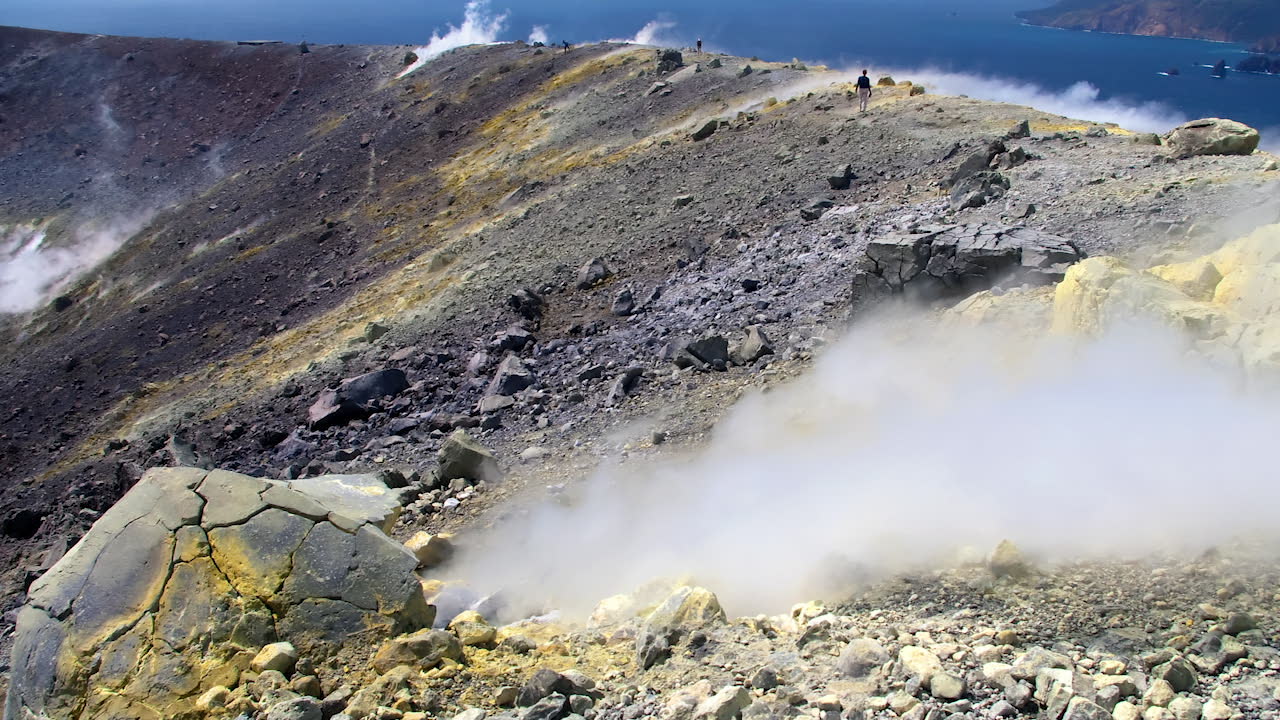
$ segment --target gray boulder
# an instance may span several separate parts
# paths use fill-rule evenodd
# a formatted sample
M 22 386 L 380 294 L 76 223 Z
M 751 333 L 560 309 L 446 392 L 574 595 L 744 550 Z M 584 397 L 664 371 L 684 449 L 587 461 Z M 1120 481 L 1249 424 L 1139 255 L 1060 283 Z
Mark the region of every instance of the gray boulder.
M 1001 173 L 996 171 L 985 170 L 973 174 L 956 183 L 951 191 L 950 203 L 953 210 L 960 210 L 980 207 L 984 205 L 990 200 L 1002 197 L 1010 189 L 1011 184 L 1007 177 Z
M 815 221 L 819 219 L 829 210 L 834 206 L 834 201 L 828 198 L 819 198 L 811 201 L 805 207 L 801 208 L 800 213 L 801 218 L 806 221 Z
M 533 385 L 534 377 L 518 356 L 512 354 L 506 356 L 499 365 L 486 391 L 486 395 L 510 396 Z
M 953 188 L 960 183 L 978 173 L 989 170 L 993 159 L 1002 153 L 1006 152 L 1006 148 L 1003 142 L 997 140 L 967 157 L 960 165 L 943 183 L 943 188 Z
M 1179 126 L 1164 136 L 1163 141 L 1175 156 L 1186 157 L 1201 155 L 1250 155 L 1259 147 L 1260 133 L 1253 128 L 1235 121 L 1217 118 L 1208 118 L 1189 122 Z
M 725 370 L 730 362 L 729 345 L 728 340 L 720 335 L 710 335 L 689 343 L 685 345 L 675 353 L 673 359 L 676 365 L 681 368 L 692 367 L 705 371 L 713 369 L 718 370 Z
M 705 122 L 696 129 L 690 136 L 692 140 L 697 141 L 705 140 L 715 133 L 721 126 L 724 121 L 720 118 L 716 118 Z
M 746 365 L 754 362 L 763 356 L 774 354 L 774 349 L 772 344 L 761 328 L 757 325 L 747 326 L 745 336 L 730 352 L 730 358 L 735 364 Z
M 601 257 L 596 257 L 584 265 L 579 271 L 576 284 L 578 288 L 584 290 L 589 289 L 604 280 L 613 275 L 613 271 Z
M 676 49 L 661 49 L 657 51 L 657 71 L 660 73 L 668 73 L 677 70 L 683 66 L 683 57 L 681 52 Z
M 841 672 L 850 677 L 857 679 L 865 678 L 885 664 L 891 659 L 884 647 L 877 640 L 866 638 L 859 638 L 851 641 L 841 653 L 837 661 L 837 666 Z
M 849 188 L 852 180 L 855 176 L 852 165 L 847 163 L 836 166 L 828 176 L 827 181 L 833 190 L 844 190 Z

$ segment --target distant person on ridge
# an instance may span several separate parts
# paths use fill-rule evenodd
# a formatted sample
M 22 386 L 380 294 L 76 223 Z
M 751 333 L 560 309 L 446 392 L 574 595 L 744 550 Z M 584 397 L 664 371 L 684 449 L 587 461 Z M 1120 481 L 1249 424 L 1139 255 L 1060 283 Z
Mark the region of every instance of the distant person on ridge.
M 860 112 L 865 112 L 868 106 L 869 100 L 872 94 L 872 86 L 868 74 L 868 70 L 864 69 L 861 76 L 857 78 L 857 89 L 859 101 Z
M 565 55 L 566 54 L 568 54 L 570 50 L 570 45 L 567 41 L 562 41 L 563 46 Z
M 696 42 L 696 49 L 698 53 L 702 53 L 702 46 L 703 44 L 701 39 L 699 38 Z

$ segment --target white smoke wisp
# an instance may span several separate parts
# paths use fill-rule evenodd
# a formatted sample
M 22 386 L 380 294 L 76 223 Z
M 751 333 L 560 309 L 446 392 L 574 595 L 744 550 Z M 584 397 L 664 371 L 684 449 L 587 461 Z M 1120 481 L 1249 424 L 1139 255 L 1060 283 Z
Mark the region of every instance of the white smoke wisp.
M 1275 155 L 1280 155 L 1280 125 L 1261 128 L 1259 131 L 1261 136 L 1260 149 Z
M 552 607 L 577 616 L 605 597 L 633 591 L 658 578 L 687 578 L 716 592 L 731 615 L 784 611 L 793 603 L 820 598 L 837 599 L 856 584 L 902 570 L 953 563 L 963 547 L 987 552 L 1005 537 L 1042 560 L 1127 556 L 1186 549 L 1189 553 L 1254 530 L 1273 534 L 1280 486 L 1273 482 L 1272 431 L 1280 421 L 1280 403 L 1268 393 L 1242 392 L 1239 377 L 1191 357 L 1184 340 L 1166 331 L 1133 327 L 1095 341 L 1035 340 L 1011 331 L 933 328 L 916 316 L 863 325 L 832 347 L 806 376 L 778 390 L 746 397 L 721 421 L 708 445 L 690 457 L 662 464 L 637 461 L 623 468 L 603 469 L 583 484 L 571 503 L 549 503 L 525 515 L 505 518 L 461 557 L 450 573 L 480 593 L 498 591 L 520 613 Z
M 528 40 L 528 44 L 542 43 L 544 46 L 549 44 L 549 38 L 548 27 L 543 25 L 535 25 L 531 31 Z
M 0 313 L 23 313 L 36 309 L 84 274 L 108 258 L 147 223 L 150 213 L 140 218 L 128 221 L 96 222 L 83 225 L 73 232 L 71 242 L 66 246 L 46 246 L 47 230 L 44 226 L 21 225 L 9 228 L 0 228 Z
M 672 46 L 680 44 L 674 38 L 666 34 L 677 26 L 675 22 L 664 20 L 656 19 L 647 23 L 633 37 L 622 39 L 611 39 L 606 42 L 652 46 Z
M 1080 81 L 1061 91 L 1052 91 L 1032 83 L 1003 78 L 926 69 L 894 69 L 883 72 L 899 79 L 907 79 L 926 86 L 930 91 L 947 95 L 966 95 L 973 98 L 1034 107 L 1039 110 L 1098 123 L 1111 122 L 1130 130 L 1145 132 L 1164 132 L 1190 119 L 1173 108 L 1157 102 L 1132 103 L 1116 99 L 1101 99 L 1101 90 L 1088 82 Z
M 453 49 L 470 45 L 481 45 L 496 44 L 498 35 L 505 29 L 508 13 L 492 14 L 489 8 L 488 0 L 470 0 L 465 7 L 463 23 L 459 26 L 449 25 L 445 33 L 434 32 L 429 42 L 423 46 L 414 49 L 418 59 L 402 71 L 398 77 L 404 77 L 446 52 Z

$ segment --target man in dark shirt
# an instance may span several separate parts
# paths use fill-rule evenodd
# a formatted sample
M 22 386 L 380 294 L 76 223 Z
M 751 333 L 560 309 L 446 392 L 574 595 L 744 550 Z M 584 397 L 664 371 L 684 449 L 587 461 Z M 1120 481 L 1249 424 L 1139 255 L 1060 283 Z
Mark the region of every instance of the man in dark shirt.
M 857 78 L 857 89 L 859 100 L 860 111 L 866 111 L 872 92 L 872 86 L 868 74 L 868 70 L 864 69 L 861 76 Z

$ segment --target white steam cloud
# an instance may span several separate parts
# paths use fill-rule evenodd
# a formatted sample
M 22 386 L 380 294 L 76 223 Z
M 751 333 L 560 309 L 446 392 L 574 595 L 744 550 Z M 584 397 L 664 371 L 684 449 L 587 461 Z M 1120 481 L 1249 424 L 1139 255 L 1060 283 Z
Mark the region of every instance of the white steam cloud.
M 535 25 L 532 29 L 528 39 L 529 44 L 540 43 L 545 45 L 549 44 L 549 40 L 548 27 L 543 25 Z
M 642 45 L 663 46 L 670 46 L 679 44 L 673 38 L 665 34 L 676 27 L 676 23 L 664 20 L 654 20 L 649 22 L 644 26 L 631 38 L 607 40 L 607 42 Z
M 926 85 L 931 91 L 949 95 L 965 95 L 980 99 L 1027 106 L 1068 117 L 1102 123 L 1111 122 L 1130 130 L 1145 132 L 1164 132 L 1191 118 L 1162 103 L 1150 102 L 1135 104 L 1115 99 L 1101 99 L 1099 88 L 1085 81 L 1080 81 L 1061 91 L 1051 91 L 1031 83 L 1004 78 L 946 72 L 927 68 L 919 70 L 892 70 L 888 74 Z
M 449 25 L 447 31 L 442 35 L 435 31 L 427 45 L 414 49 L 418 59 L 402 71 L 398 77 L 402 77 L 416 70 L 429 61 L 452 49 L 472 45 L 496 43 L 498 35 L 505 29 L 508 13 L 492 14 L 489 8 L 488 0 L 470 0 L 465 8 L 462 26 Z
M 506 518 L 463 555 L 451 573 L 480 593 L 499 592 L 517 614 L 550 607 L 581 614 L 602 598 L 635 590 L 658 578 L 687 578 L 716 592 L 732 615 L 783 611 L 794 602 L 837 595 L 863 581 L 908 568 L 954 562 L 962 548 L 989 550 L 1006 537 L 1041 559 L 1136 555 L 1165 550 L 1201 550 L 1207 545 L 1254 531 L 1273 531 L 1280 486 L 1273 482 L 1272 432 L 1280 421 L 1280 399 L 1269 392 L 1242 392 L 1239 376 L 1211 367 L 1168 331 L 1132 327 L 1095 341 L 1028 338 L 1025 332 L 934 327 L 921 317 L 898 317 L 858 327 L 826 353 L 806 377 L 767 394 L 748 395 L 720 422 L 708 447 L 687 458 L 662 464 L 639 461 L 597 472 L 568 503 L 548 503 L 526 515 Z
M 46 246 L 47 228 L 43 226 L 20 225 L 8 228 L 0 227 L 0 313 L 21 313 L 35 309 L 94 267 L 109 257 L 145 224 L 146 219 L 139 218 L 132 221 L 86 224 L 74 231 L 70 245 L 54 247 Z

